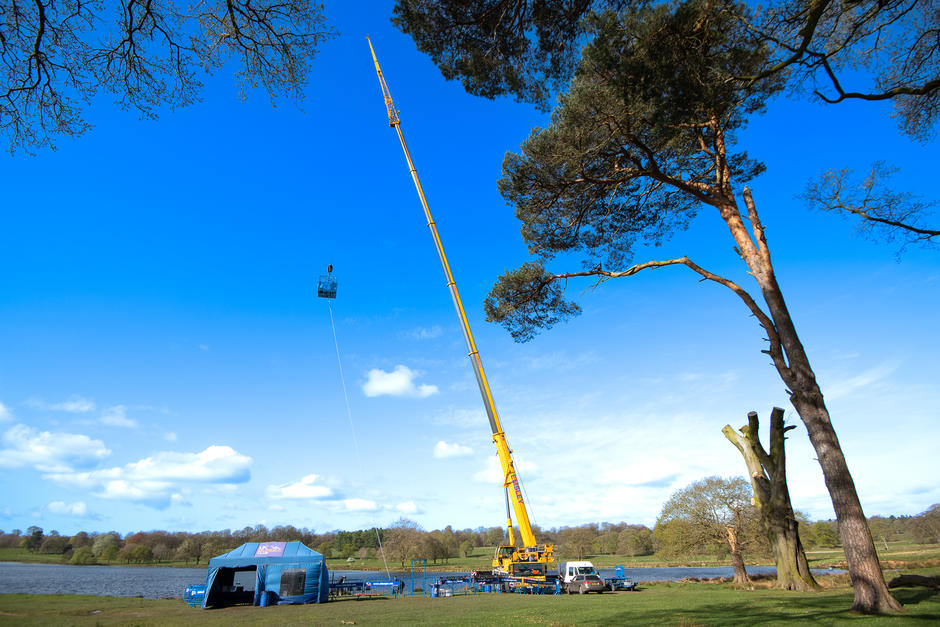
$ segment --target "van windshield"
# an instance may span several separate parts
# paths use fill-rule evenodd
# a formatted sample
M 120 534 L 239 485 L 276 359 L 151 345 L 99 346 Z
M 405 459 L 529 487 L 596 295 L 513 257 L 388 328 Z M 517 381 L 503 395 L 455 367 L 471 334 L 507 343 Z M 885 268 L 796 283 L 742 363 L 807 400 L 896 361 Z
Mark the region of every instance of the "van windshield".
M 584 567 L 577 567 L 577 574 L 581 575 L 585 575 L 596 574 L 594 567 L 590 566 Z

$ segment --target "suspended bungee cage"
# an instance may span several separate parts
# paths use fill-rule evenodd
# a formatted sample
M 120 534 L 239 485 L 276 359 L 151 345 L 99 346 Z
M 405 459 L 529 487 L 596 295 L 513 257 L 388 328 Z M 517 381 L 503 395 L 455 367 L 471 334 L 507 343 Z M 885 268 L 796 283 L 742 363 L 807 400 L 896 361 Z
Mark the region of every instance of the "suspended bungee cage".
M 318 283 L 317 295 L 321 298 L 335 299 L 337 294 L 337 287 L 338 283 L 336 278 L 332 276 L 332 271 L 333 267 L 331 263 L 328 267 L 328 275 L 320 275 Z

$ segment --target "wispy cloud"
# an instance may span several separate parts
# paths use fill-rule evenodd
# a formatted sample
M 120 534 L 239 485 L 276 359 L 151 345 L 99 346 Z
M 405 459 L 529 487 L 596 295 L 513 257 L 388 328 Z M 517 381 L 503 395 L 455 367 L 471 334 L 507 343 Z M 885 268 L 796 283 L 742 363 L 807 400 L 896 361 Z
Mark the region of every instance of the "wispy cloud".
M 168 441 L 169 442 L 175 442 L 178 440 L 178 436 L 176 432 L 166 432 L 163 436 L 164 440 Z
M 591 364 L 597 360 L 596 354 L 592 351 L 572 356 L 565 351 L 556 351 L 551 353 L 529 357 L 526 360 L 530 369 L 535 370 L 550 370 L 558 372 L 565 372 Z
M 44 431 L 40 432 L 30 427 L 20 424 L 12 427 L 4 433 L 2 440 L 4 448 L 0 450 L 0 467 L 13 468 L 30 466 L 42 472 L 68 472 L 74 469 L 92 467 L 112 453 L 102 442 L 81 434 Z
M 0 422 L 7 422 L 12 421 L 13 417 L 9 409 L 0 401 Z
M 272 499 L 282 499 L 301 500 L 320 499 L 332 496 L 334 492 L 330 487 L 318 484 L 319 476 L 315 474 L 310 474 L 303 477 L 296 482 L 278 485 L 269 485 L 267 488 L 267 496 Z
M 487 424 L 487 417 L 484 409 L 467 409 L 449 408 L 435 416 L 432 420 L 435 424 L 465 428 L 478 428 Z
M 126 414 L 127 408 L 123 405 L 116 405 L 106 409 L 100 419 L 101 424 L 120 427 L 130 428 L 134 428 L 139 425 L 135 420 L 128 418 Z
M 405 333 L 405 336 L 412 339 L 423 340 L 433 339 L 442 335 L 443 331 L 442 327 L 439 325 L 434 325 L 430 327 L 418 327 Z
M 425 384 L 416 385 L 415 380 L 421 373 L 414 371 L 403 365 L 399 365 L 391 372 L 386 372 L 380 369 L 372 369 L 367 374 L 367 381 L 363 384 L 362 389 L 366 396 L 373 397 L 384 395 L 406 397 L 424 398 L 438 393 L 438 386 Z
M 828 383 L 825 387 L 826 399 L 831 400 L 846 397 L 856 391 L 876 384 L 885 379 L 897 370 L 900 364 L 896 361 L 886 361 L 857 375 Z
M 433 450 L 434 457 L 439 459 L 455 457 L 461 457 L 468 456 L 473 454 L 473 450 L 466 446 L 455 443 L 449 443 L 442 440 L 437 442 Z
M 245 483 L 250 479 L 251 458 L 241 454 L 230 447 L 213 445 L 198 453 L 162 452 L 125 466 L 84 472 L 52 472 L 42 476 L 62 485 L 91 490 L 101 498 L 137 502 L 161 509 L 169 506 L 171 502 L 183 501 L 180 491 L 182 485 L 206 483 L 214 484 Z
M 77 395 L 72 395 L 65 401 L 58 403 L 54 403 L 48 408 L 57 411 L 63 411 L 71 413 L 87 413 L 95 410 L 95 402 Z
M 473 475 L 472 478 L 476 482 L 502 484 L 505 479 L 499 459 L 495 456 L 488 457 L 484 468 Z M 521 473 L 530 476 L 539 470 L 536 464 L 522 460 L 514 459 L 514 466 L 518 475 Z

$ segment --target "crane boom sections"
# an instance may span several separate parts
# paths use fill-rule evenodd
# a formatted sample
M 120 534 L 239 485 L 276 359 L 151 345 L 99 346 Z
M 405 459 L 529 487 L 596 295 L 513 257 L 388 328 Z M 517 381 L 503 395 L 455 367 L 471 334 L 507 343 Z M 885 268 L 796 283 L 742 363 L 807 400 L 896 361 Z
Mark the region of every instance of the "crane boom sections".
M 480 391 L 492 431 L 494 441 L 504 474 L 504 487 L 512 504 L 522 541 L 526 547 L 536 548 L 537 545 L 525 505 L 520 484 L 514 468 L 511 452 L 502 429 L 479 353 L 476 347 L 462 303 L 434 221 L 403 134 L 399 118 L 370 40 L 367 38 L 377 74 L 382 90 L 390 125 L 395 128 L 435 245 L 453 303 L 459 319 L 473 369 Z M 509 522 L 510 537 L 512 533 L 512 521 L 510 517 Z M 538 547 L 541 555 L 545 547 Z M 551 560 L 551 546 L 547 552 Z

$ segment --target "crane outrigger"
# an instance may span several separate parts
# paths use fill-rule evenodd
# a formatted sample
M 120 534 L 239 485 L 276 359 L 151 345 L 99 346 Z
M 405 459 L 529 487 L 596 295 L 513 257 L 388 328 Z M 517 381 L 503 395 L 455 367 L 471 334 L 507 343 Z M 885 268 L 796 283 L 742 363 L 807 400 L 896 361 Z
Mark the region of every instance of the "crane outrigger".
M 550 566 L 554 570 L 553 546 L 549 544 L 539 544 L 534 535 L 513 461 L 511 451 L 502 428 L 489 386 L 451 270 L 403 134 L 399 118 L 370 40 L 367 38 L 384 98 L 390 125 L 396 130 L 445 275 L 448 288 L 459 319 L 473 369 L 492 431 L 492 436 L 503 472 L 509 545 L 497 547 L 493 561 L 494 574 L 508 576 L 511 580 L 532 583 L 545 582 Z M 510 502 L 512 506 L 523 546 L 516 548 Z

